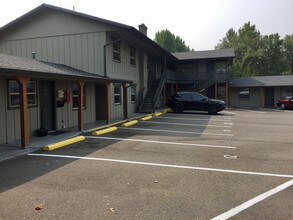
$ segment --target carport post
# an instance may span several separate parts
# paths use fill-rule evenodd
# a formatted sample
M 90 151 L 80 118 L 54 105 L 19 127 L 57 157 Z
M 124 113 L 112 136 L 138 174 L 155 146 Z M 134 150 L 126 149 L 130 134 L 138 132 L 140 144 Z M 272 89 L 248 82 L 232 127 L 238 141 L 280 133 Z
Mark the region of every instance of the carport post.
M 78 127 L 79 131 L 82 131 L 83 129 L 83 114 L 84 98 L 84 81 L 79 81 L 81 80 L 77 81 L 78 87 Z
M 20 115 L 21 139 L 21 148 L 24 149 L 28 144 L 28 120 L 27 101 L 27 83 L 29 80 L 29 78 L 24 76 L 18 76 L 20 77 L 16 77 L 16 79 L 20 87 Z
M 173 83 L 171 83 L 171 95 L 173 95 L 174 91 L 173 87 Z
M 127 115 L 128 117 L 127 112 L 127 88 L 125 83 L 122 84 L 123 88 L 123 113 L 124 119 L 127 119 Z
M 163 106 L 166 107 L 166 83 L 164 83 L 163 88 L 163 103 L 164 101 Z
M 229 104 L 228 101 L 229 103 L 229 86 L 228 88 L 229 84 L 230 83 L 226 82 L 226 101 L 225 99 L 227 108 Z
M 217 99 L 218 95 L 218 85 L 216 81 L 215 83 L 215 99 Z
M 260 107 L 263 108 L 264 106 L 264 99 L 265 101 L 264 94 L 264 89 L 262 86 L 260 89 Z
M 109 88 L 110 84 L 109 83 L 105 83 L 105 116 L 106 124 L 109 124 L 110 120 L 109 107 Z

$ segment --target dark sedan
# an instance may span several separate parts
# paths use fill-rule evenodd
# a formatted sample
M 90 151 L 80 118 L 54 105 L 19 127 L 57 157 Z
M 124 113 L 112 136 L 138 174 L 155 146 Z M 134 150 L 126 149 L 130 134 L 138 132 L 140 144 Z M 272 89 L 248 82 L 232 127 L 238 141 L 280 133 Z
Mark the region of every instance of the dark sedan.
M 216 114 L 226 108 L 226 104 L 224 101 L 215 99 L 211 99 L 199 93 L 195 92 L 178 92 L 171 96 L 168 101 L 167 106 L 173 110 L 173 112 L 178 113 L 182 112 L 185 110 L 199 110 L 206 111 L 210 114 Z

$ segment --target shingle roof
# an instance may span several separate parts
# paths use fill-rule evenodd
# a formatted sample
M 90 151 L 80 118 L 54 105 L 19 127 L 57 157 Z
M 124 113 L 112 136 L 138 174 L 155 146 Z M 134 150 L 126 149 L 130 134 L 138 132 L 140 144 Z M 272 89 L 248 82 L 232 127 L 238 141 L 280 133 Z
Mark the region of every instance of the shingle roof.
M 247 77 L 237 77 L 235 78 L 231 81 L 229 86 L 232 87 L 257 87 L 276 86 L 293 86 L 293 75 L 277 75 L 273 76 L 267 76 Z
M 128 82 L 128 80 L 116 79 L 112 79 L 96 74 L 89 73 L 84 71 L 73 68 L 65 65 L 39 61 L 34 59 L 14 56 L 4 54 L 0 54 L 0 72 L 5 73 L 12 73 L 16 74 L 18 73 L 22 74 L 25 73 L 28 75 L 41 76 L 50 78 L 51 76 L 58 77 L 70 77 L 73 79 L 80 78 L 96 80 L 105 81 L 115 81 Z
M 201 51 L 185 52 L 171 53 L 180 60 L 186 60 L 198 59 L 202 59 L 221 58 L 231 58 L 235 57 L 234 50 L 235 49 L 230 48 L 228 49 L 211 50 Z

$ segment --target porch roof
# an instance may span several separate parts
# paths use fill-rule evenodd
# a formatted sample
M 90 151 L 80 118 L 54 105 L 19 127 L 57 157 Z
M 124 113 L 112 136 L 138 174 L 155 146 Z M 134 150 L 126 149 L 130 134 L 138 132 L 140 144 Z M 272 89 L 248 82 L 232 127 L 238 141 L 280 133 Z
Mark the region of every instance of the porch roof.
M 235 56 L 234 49 L 230 48 L 228 49 L 211 50 L 201 51 L 184 52 L 180 52 L 174 53 L 173 54 L 177 59 L 182 60 L 188 60 L 201 59 L 205 59 L 224 58 L 234 58 Z
M 0 54 L 0 74 L 3 75 L 13 76 L 14 75 L 23 75 L 36 77 L 43 78 L 68 79 L 74 80 L 79 79 L 95 81 L 106 82 L 123 82 L 130 83 L 130 80 L 118 79 L 111 78 L 96 74 L 90 73 L 74 68 L 61 64 L 39 61 L 34 59 L 15 56 L 8 55 L 4 54 Z
M 273 76 L 266 76 L 246 77 L 237 77 L 233 79 L 230 83 L 229 87 L 261 87 L 280 86 L 293 86 L 293 75 L 275 75 Z

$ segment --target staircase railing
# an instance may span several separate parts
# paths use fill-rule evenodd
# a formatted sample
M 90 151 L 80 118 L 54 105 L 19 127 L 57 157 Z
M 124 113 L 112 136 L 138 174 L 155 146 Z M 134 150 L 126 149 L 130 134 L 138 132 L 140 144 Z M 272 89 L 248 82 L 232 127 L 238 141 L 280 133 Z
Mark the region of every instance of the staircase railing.
M 214 84 L 215 80 L 216 79 L 208 79 L 210 80 L 197 81 L 199 82 L 195 83 L 195 91 L 198 92 L 202 92 L 207 88 L 213 84 Z
M 153 113 L 155 110 L 155 105 L 158 99 L 159 98 L 163 88 L 166 78 L 166 68 L 165 68 L 160 80 L 160 81 L 155 94 L 153 100 L 153 104 L 152 102 L 153 106 L 152 106 L 153 108 Z

